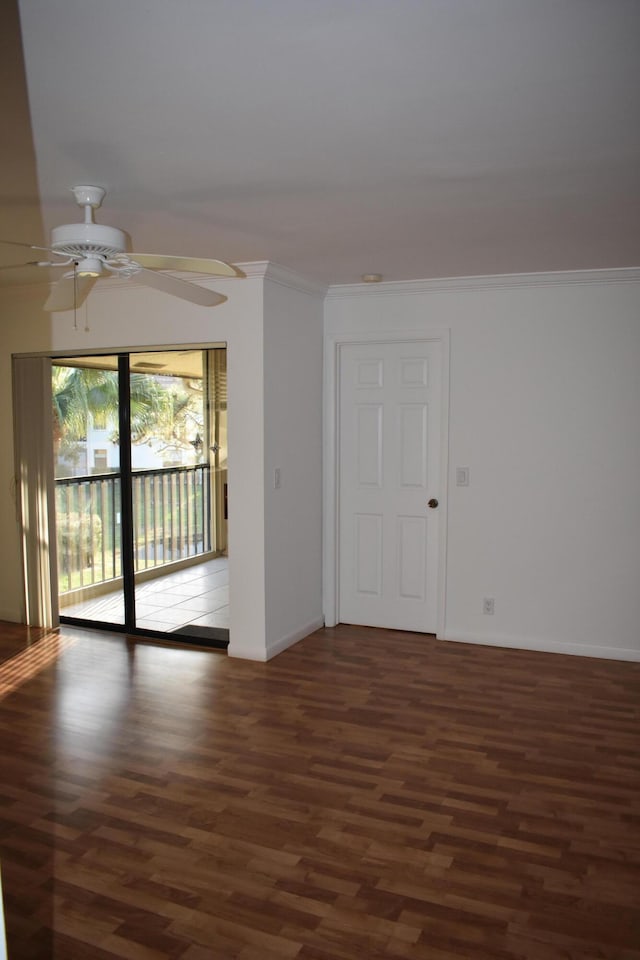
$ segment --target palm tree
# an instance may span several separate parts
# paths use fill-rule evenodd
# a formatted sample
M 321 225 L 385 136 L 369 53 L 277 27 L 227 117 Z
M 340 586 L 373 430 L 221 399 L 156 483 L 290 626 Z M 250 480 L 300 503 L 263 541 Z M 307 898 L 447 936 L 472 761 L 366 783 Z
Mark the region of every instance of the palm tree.
M 118 395 L 117 376 L 114 371 L 69 366 L 53 365 L 52 372 L 53 432 L 55 443 L 79 441 L 86 437 L 87 425 L 90 416 L 111 420 L 117 417 L 118 405 Z
M 53 427 L 55 441 L 79 441 L 85 438 L 90 417 L 96 425 L 116 427 L 118 422 L 119 394 L 117 373 L 113 370 L 84 367 L 53 365 L 52 373 Z M 134 373 L 130 380 L 131 416 L 131 438 L 133 443 L 140 443 L 147 439 L 153 429 L 162 431 L 172 407 L 171 398 L 153 377 Z

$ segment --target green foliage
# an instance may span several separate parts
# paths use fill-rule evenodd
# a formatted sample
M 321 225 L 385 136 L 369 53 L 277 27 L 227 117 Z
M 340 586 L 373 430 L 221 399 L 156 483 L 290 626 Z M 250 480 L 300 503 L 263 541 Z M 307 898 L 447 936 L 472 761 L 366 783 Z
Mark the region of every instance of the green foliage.
M 119 404 L 118 377 L 116 371 L 87 367 L 54 365 L 52 369 L 52 391 L 54 430 L 54 439 L 67 445 L 81 441 L 86 437 L 89 418 L 97 428 L 113 428 L 113 440 L 118 441 L 118 408 Z M 133 443 L 138 444 L 156 439 L 183 446 L 188 442 L 188 433 L 193 431 L 192 422 L 201 420 L 202 394 L 178 378 L 170 391 L 157 376 L 141 373 L 132 373 L 130 379 L 131 437 Z

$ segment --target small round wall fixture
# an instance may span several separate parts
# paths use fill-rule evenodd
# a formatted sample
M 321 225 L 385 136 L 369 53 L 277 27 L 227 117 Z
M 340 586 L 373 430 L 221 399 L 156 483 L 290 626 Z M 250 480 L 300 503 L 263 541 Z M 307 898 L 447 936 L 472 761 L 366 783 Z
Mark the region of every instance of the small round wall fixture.
M 361 276 L 362 282 L 367 283 L 377 283 L 381 282 L 383 278 L 381 273 L 366 273 Z

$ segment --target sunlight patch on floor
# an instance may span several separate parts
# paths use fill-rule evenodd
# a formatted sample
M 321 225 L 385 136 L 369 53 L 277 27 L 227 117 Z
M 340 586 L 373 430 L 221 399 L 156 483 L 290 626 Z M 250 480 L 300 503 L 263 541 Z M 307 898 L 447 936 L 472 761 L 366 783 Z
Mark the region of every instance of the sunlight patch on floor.
M 0 700 L 15 690 L 59 658 L 67 649 L 77 643 L 77 638 L 71 637 L 62 637 L 56 633 L 45 637 L 5 662 L 0 667 Z

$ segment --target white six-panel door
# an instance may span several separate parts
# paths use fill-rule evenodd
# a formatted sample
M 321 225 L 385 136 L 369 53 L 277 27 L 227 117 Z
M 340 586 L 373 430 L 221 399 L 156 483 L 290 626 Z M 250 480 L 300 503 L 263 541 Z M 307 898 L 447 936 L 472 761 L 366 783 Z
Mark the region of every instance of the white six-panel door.
M 440 499 L 441 399 L 441 341 L 342 344 L 340 348 L 338 415 L 338 618 L 340 622 L 435 633 L 437 625 L 438 533 L 440 509 L 432 503 Z

